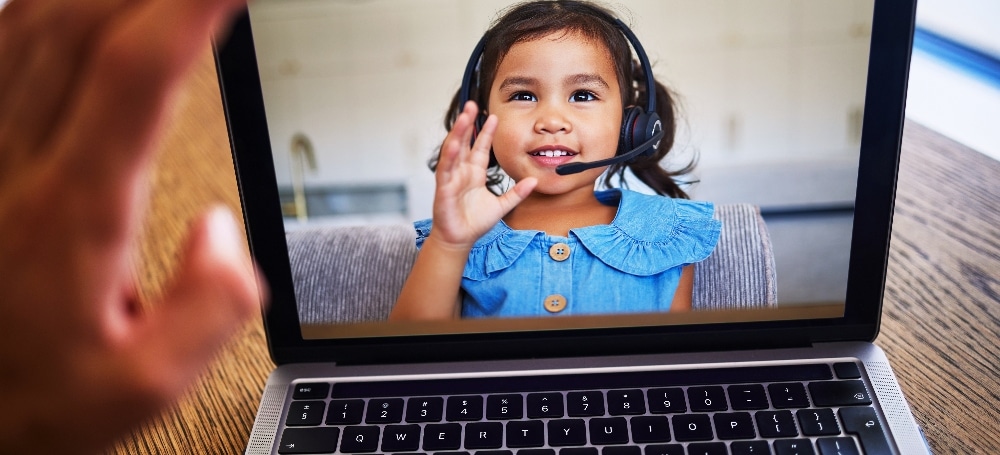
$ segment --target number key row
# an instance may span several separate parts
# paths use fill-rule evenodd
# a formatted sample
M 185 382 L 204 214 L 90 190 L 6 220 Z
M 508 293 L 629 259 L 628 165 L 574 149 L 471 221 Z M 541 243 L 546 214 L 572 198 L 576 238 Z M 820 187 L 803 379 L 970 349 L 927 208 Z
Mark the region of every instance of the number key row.
M 645 392 L 639 389 L 612 390 L 605 393 L 598 391 L 550 392 L 519 394 L 499 394 L 483 397 L 479 395 L 440 397 L 390 398 L 357 399 L 334 399 L 329 402 L 325 423 L 332 425 L 349 425 L 361 423 L 378 424 L 398 423 L 404 421 L 412 423 L 450 421 L 471 421 L 486 420 L 513 420 L 527 418 L 595 417 L 607 415 L 619 416 L 692 412 L 714 412 L 732 410 L 763 410 L 771 406 L 780 409 L 809 407 L 809 401 L 805 388 L 800 382 L 765 386 L 756 384 L 723 386 L 690 386 L 686 391 L 680 387 L 652 388 Z M 319 425 L 326 406 L 324 401 L 294 401 L 287 421 L 289 425 Z

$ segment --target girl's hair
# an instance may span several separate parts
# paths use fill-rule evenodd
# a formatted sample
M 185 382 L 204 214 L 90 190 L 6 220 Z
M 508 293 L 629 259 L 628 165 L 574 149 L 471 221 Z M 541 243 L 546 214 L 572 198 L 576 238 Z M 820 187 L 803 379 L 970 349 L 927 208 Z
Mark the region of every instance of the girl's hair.
M 471 98 L 482 108 L 488 106 L 490 90 L 501 61 L 514 44 L 535 40 L 559 31 L 574 32 L 604 44 L 610 53 L 619 82 L 623 107 L 644 105 L 646 98 L 645 75 L 639 62 L 633 59 L 630 43 L 614 23 L 615 14 L 600 6 L 586 1 L 570 0 L 530 1 L 510 7 L 496 20 L 485 34 L 485 43 L 478 78 L 472 77 Z M 659 82 L 655 82 L 657 112 L 662 122 L 664 135 L 654 155 L 642 156 L 626 164 L 621 163 L 610 166 L 604 180 L 605 187 L 611 188 L 613 179 L 617 176 L 618 185 L 626 185 L 624 171 L 627 167 L 640 180 L 658 194 L 678 198 L 688 197 L 673 178 L 690 172 L 694 166 L 694 160 L 678 171 L 668 171 L 658 164 L 673 147 L 677 127 L 676 110 L 673 93 Z M 487 185 L 492 192 L 499 194 L 504 177 L 491 150 L 487 174 Z M 460 96 L 457 92 L 449 106 L 444 123 L 449 132 L 463 107 L 459 106 Z M 428 163 L 431 170 L 436 170 L 440 150 Z

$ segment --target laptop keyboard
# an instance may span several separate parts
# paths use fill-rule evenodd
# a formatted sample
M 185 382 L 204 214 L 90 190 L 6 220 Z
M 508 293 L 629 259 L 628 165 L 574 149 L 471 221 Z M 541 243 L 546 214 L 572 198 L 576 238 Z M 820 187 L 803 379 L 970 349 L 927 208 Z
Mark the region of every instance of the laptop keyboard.
M 280 437 L 278 454 L 405 454 L 474 455 L 810 455 L 891 454 L 881 423 L 856 363 L 843 363 L 707 369 L 679 371 L 653 371 L 482 378 L 371 382 L 296 382 L 293 395 Z

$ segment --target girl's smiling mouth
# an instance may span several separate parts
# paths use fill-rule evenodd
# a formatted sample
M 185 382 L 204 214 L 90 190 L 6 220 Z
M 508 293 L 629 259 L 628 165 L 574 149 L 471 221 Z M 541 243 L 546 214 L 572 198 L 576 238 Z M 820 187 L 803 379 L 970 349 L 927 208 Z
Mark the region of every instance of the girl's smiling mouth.
M 579 153 L 571 149 L 561 146 L 546 145 L 527 152 L 538 164 L 546 167 L 557 166 L 565 163 L 573 159 Z
M 558 150 L 545 150 L 543 151 L 531 152 L 531 156 L 544 156 L 548 157 L 563 156 L 575 156 L 575 154 L 571 152 Z

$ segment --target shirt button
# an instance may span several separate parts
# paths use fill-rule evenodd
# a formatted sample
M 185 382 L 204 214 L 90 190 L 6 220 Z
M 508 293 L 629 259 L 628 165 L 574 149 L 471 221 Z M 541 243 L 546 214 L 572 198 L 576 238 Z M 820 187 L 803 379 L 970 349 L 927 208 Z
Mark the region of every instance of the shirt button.
M 560 262 L 565 260 L 569 258 L 570 254 L 570 248 L 567 244 L 563 243 L 556 243 L 550 247 L 549 252 L 550 257 L 554 260 Z
M 565 297 L 559 294 L 554 294 L 545 298 L 544 305 L 545 309 L 551 313 L 557 313 L 562 311 L 567 306 L 567 301 Z

